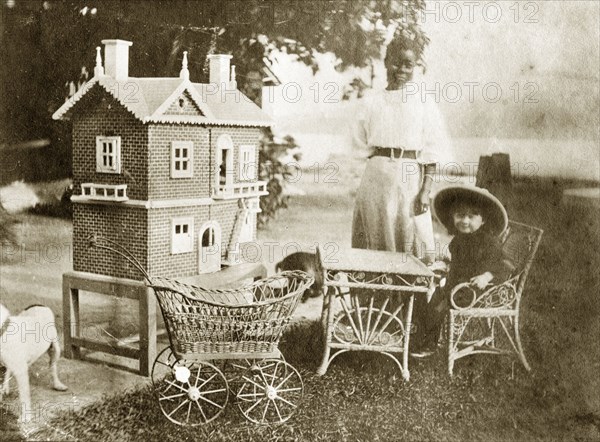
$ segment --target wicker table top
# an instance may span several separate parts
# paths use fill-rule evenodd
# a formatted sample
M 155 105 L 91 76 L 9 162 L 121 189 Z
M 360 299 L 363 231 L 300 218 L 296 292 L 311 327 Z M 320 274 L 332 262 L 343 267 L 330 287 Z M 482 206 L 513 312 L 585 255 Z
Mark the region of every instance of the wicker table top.
M 324 270 L 347 271 L 357 271 L 416 276 L 433 277 L 434 273 L 424 264 L 418 259 L 412 255 L 406 253 L 347 248 L 338 250 L 334 254 L 323 249 L 319 249 L 319 254 L 321 258 L 321 262 Z

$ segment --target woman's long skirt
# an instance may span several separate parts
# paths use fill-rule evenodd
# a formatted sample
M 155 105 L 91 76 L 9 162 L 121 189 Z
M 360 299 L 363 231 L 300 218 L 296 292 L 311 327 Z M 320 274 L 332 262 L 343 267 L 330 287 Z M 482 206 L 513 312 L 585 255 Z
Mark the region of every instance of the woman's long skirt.
M 427 252 L 434 252 L 426 249 L 434 245 L 432 228 L 417 228 L 415 221 L 415 201 L 422 184 L 422 173 L 420 164 L 414 159 L 393 159 L 380 156 L 369 158 L 361 183 L 357 192 L 352 227 L 352 248 L 358 248 L 411 253 L 420 258 Z M 428 211 L 425 215 L 431 226 L 431 215 Z

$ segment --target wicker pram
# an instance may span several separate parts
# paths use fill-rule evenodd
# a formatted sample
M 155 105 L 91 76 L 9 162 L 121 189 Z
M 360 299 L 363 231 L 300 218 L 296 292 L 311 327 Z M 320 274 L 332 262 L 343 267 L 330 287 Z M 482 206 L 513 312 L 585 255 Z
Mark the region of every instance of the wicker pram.
M 302 379 L 295 368 L 283 360 L 278 348 L 279 341 L 304 292 L 315 280 L 306 273 L 299 271 L 283 272 L 235 289 L 207 289 L 183 283 L 174 279 L 150 276 L 133 255 L 120 245 L 105 238 L 95 236 L 89 239 L 92 246 L 112 251 L 124 257 L 144 275 L 147 285 L 153 289 L 156 295 L 170 343 L 156 358 L 152 371 L 152 379 L 162 413 L 170 420 L 180 425 L 198 425 L 207 423 L 219 416 L 227 404 L 231 388 L 240 410 L 248 420 L 258 423 L 284 422 L 291 417 L 303 395 Z M 221 360 L 221 368 L 213 364 Z
M 208 359 L 225 359 L 234 358 L 241 354 L 246 358 L 252 353 L 270 354 L 276 357 L 278 343 L 286 326 L 289 322 L 303 292 L 313 281 L 305 272 L 283 272 L 278 275 L 257 281 L 237 289 L 220 290 L 216 289 L 204 289 L 166 278 L 152 277 L 149 285 L 154 289 L 162 312 L 172 349 L 178 357 L 192 357 L 199 354 Z

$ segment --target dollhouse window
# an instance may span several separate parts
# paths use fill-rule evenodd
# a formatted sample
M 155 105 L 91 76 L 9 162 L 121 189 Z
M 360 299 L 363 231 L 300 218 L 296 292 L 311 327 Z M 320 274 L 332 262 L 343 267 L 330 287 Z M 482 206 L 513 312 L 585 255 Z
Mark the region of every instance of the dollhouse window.
M 121 137 L 115 136 L 108 137 L 102 136 L 98 136 L 96 139 L 96 171 L 102 173 L 112 173 L 117 174 L 121 172 L 121 161 L 120 157 Z
M 216 144 L 217 150 L 217 164 L 218 168 L 217 173 L 217 185 L 222 185 L 231 184 L 234 172 L 233 161 L 233 141 L 230 135 L 226 134 L 223 134 L 218 137 Z
M 251 145 L 241 145 L 240 148 L 240 164 L 239 162 L 240 171 L 239 172 L 240 180 L 244 181 L 256 179 L 256 150 L 255 146 Z
M 201 243 L 202 247 L 213 247 L 214 245 L 215 240 L 214 235 L 214 230 L 210 228 L 209 228 L 204 231 L 204 232 L 202 236 L 202 240 Z
M 171 253 L 174 254 L 192 252 L 193 250 L 193 217 L 187 217 L 183 218 L 172 218 L 172 230 Z
M 189 178 L 193 176 L 193 165 L 192 161 L 193 157 L 193 141 L 173 141 L 171 145 L 171 178 Z

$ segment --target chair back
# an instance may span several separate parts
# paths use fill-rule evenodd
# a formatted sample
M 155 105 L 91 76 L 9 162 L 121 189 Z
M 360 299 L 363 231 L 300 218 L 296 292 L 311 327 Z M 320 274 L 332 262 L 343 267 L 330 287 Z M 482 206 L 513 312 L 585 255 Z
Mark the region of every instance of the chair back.
M 509 223 L 508 228 L 503 235 L 503 250 L 506 256 L 515 268 L 512 276 L 518 276 L 518 280 L 516 288 L 519 294 L 522 292 L 529 270 L 534 259 L 543 233 L 541 229 L 511 220 Z

